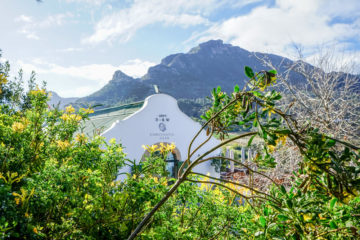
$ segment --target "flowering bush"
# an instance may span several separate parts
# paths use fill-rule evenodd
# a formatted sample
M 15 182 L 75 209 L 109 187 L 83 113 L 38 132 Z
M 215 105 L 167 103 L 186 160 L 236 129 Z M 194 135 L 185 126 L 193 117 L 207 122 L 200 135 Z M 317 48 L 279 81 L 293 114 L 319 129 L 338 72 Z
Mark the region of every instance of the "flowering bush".
M 223 230 L 227 239 L 235 239 L 239 238 L 250 239 L 257 237 L 261 239 L 352 239 L 360 236 L 360 200 L 359 196 L 360 186 L 360 148 L 322 133 L 310 126 L 301 129 L 294 118 L 287 114 L 287 109 L 279 109 L 276 105 L 281 98 L 281 94 L 273 90 L 268 90 L 270 86 L 276 83 L 276 70 L 255 72 L 249 67 L 245 67 L 245 74 L 250 78 L 242 90 L 236 85 L 233 93 L 229 94 L 222 92 L 220 87 L 212 91 L 213 105 L 202 117 L 206 122 L 203 127 L 195 136 L 189 147 L 187 161 L 180 167 L 179 177 L 172 187 L 155 206 L 151 209 L 128 239 L 134 239 L 154 215 L 159 214 L 161 207 L 169 202 L 181 187 L 189 182 L 207 184 L 215 186 L 231 192 L 235 197 L 246 201 L 244 207 L 238 207 L 242 212 L 234 210 L 236 217 L 222 220 L 228 224 Z M 263 151 L 257 154 L 253 160 L 259 169 L 255 170 L 238 160 L 225 157 L 216 157 L 228 161 L 232 161 L 249 170 L 250 176 L 248 184 L 206 176 L 192 171 L 197 164 L 214 160 L 208 154 L 226 144 L 245 137 L 251 137 L 248 143 L 250 146 L 255 136 L 263 140 Z M 276 167 L 276 162 L 273 154 L 277 149 L 279 145 L 285 145 L 287 141 L 291 141 L 297 148 L 303 158 L 298 172 L 293 173 L 291 186 L 287 189 L 266 175 L 266 169 Z M 195 153 L 213 134 L 217 134 L 224 141 L 191 162 L 189 160 Z M 257 189 L 252 180 L 254 175 L 259 175 L 273 182 L 273 186 L 264 191 Z M 193 142 L 203 128 L 207 131 L 208 139 L 191 151 Z M 228 132 L 236 126 L 243 126 L 251 131 L 235 136 L 228 137 Z M 231 209 L 233 201 L 229 201 L 225 209 Z M 212 233 L 211 237 L 214 239 L 222 233 Z M 150 225 L 147 231 L 151 231 L 154 226 Z M 195 175 L 205 177 L 205 179 L 199 179 Z M 211 192 L 220 192 L 217 188 Z M 194 198 L 189 196 L 189 203 Z M 226 215 L 226 210 L 221 213 Z
M 293 140 L 304 157 L 299 172 L 294 173 L 291 187 L 286 188 L 275 182 L 268 191 L 262 192 L 250 183 L 246 185 L 227 180 L 219 181 L 210 176 L 196 174 L 190 170 L 198 163 L 213 160 L 204 155 L 192 162 L 186 161 L 179 171 L 179 179 L 170 179 L 161 175 L 166 175 L 164 158 L 176 147 L 172 144 L 161 144 L 154 146 L 143 146 L 150 153 L 142 167 L 127 159 L 122 146 L 113 139 L 107 143 L 101 136 L 88 137 L 81 132 L 80 124 L 87 119 L 92 109 L 81 109 L 77 111 L 70 105 L 63 111 L 47 108 L 48 94 L 45 89 L 30 85 L 28 93 L 12 87 L 17 85 L 10 81 L 6 68 L 0 68 L 1 103 L 0 108 L 0 237 L 6 239 L 124 239 L 137 236 L 141 239 L 252 239 L 256 237 L 260 239 L 355 239 L 360 236 L 359 161 L 359 148 L 324 135 L 312 128 L 298 129 L 295 120 L 276 107 L 276 102 L 282 96 L 274 91 L 268 91 L 268 87 L 275 82 L 275 71 L 254 73 L 248 68 L 250 91 L 241 91 L 237 85 L 229 96 L 218 88 L 213 91 L 213 106 L 204 114 L 209 138 L 215 132 L 225 140 L 220 146 L 244 136 L 258 136 L 264 140 L 263 151 L 256 156 L 255 163 L 262 168 L 258 171 L 249 169 L 250 173 L 266 177 L 266 170 L 276 164 L 272 155 L 280 145 Z M 243 125 L 253 131 L 228 139 L 227 132 L 234 125 Z M 131 165 L 135 171 L 123 182 L 115 181 L 119 171 L 124 164 Z M 198 148 L 192 151 L 189 147 L 189 159 Z M 226 159 L 240 164 L 236 159 Z

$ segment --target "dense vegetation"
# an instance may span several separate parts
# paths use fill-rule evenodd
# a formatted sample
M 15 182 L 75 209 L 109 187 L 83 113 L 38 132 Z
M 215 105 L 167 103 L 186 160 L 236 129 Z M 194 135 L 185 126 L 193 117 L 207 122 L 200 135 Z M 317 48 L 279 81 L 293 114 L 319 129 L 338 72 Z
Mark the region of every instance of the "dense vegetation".
M 1 103 L 0 111 L 0 238 L 56 239 L 127 239 L 148 212 L 153 212 L 138 233 L 139 239 L 260 239 L 354 239 L 360 236 L 360 183 L 359 148 L 326 135 L 311 127 L 298 129 L 294 120 L 275 106 L 281 95 L 274 91 L 268 91 L 268 86 L 275 83 L 275 71 L 253 73 L 249 67 L 246 72 L 250 79 L 251 88 L 241 91 L 236 85 L 233 94 L 227 95 L 218 88 L 212 92 L 213 102 L 205 116 L 209 137 L 215 132 L 229 142 L 240 136 L 227 139 L 227 132 L 233 125 L 254 126 L 253 131 L 245 134 L 260 137 L 264 140 L 263 152 L 255 158 L 260 170 L 250 173 L 266 176 L 267 169 L 275 166 L 273 155 L 279 146 L 290 141 L 295 142 L 303 157 L 299 171 L 294 173 L 292 185 L 286 188 L 275 182 L 265 193 L 250 184 L 242 186 L 234 182 L 213 182 L 210 176 L 200 176 L 192 173 L 191 169 L 201 158 L 192 164 L 185 163 L 178 179 L 168 179 L 163 159 L 172 149 L 172 145 L 145 146 L 151 153 L 145 164 L 141 167 L 126 159 L 126 149 L 111 139 L 108 144 L 103 137 L 95 136 L 90 139 L 79 131 L 79 125 L 91 113 L 92 109 L 80 109 L 77 113 L 71 106 L 62 111 L 47 108 L 48 94 L 44 88 L 37 87 L 31 79 L 28 91 L 24 91 L 19 82 L 10 80 L 8 64 L 4 64 L 0 70 Z M 115 181 L 119 170 L 125 164 L 132 165 L 133 171 L 124 182 Z M 155 211 L 151 211 L 160 201 L 162 205 Z

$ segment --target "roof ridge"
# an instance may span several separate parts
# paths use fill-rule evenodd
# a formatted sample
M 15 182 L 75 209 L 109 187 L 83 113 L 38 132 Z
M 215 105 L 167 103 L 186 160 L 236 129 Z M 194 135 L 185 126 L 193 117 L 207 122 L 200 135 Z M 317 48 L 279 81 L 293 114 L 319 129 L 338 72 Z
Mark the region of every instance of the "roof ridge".
M 90 114 L 89 113 L 89 117 L 95 116 L 103 114 L 109 113 L 123 109 L 132 108 L 141 106 L 144 102 L 144 100 L 142 101 L 134 102 L 127 104 L 125 104 L 118 106 L 107 108 L 100 109 L 95 111 L 94 113 Z

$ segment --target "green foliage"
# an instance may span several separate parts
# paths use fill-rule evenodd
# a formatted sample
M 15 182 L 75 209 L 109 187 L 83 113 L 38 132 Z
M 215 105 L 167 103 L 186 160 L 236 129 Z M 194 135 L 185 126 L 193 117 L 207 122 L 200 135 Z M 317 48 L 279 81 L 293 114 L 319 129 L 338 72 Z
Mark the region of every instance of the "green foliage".
M 298 129 L 294 120 L 275 106 L 281 97 L 278 92 L 266 90 L 276 81 L 274 70 L 251 74 L 251 69 L 247 68 L 250 90 L 235 88 L 233 94 L 227 95 L 219 87 L 212 92 L 213 103 L 203 117 L 207 122 L 209 136 L 215 133 L 227 141 L 232 142 L 227 137 L 234 126 L 245 126 L 254 130 L 243 136 L 256 136 L 264 141 L 263 151 L 256 156 L 255 163 L 264 170 L 276 166 L 273 153 L 288 140 L 293 141 L 304 157 L 299 172 L 294 173 L 291 186 L 278 185 L 275 181 L 268 191 L 263 192 L 250 185 L 242 185 L 236 182 L 215 180 L 210 176 L 197 176 L 191 170 L 200 161 L 206 161 L 202 155 L 191 163 L 185 161 L 178 180 L 163 177 L 167 174 L 164 158 L 175 146 L 164 145 L 156 149 L 152 146 L 144 147 L 153 150 L 140 167 L 127 159 L 121 145 L 112 140 L 107 143 L 103 137 L 95 136 L 90 139 L 79 131 L 80 122 L 86 120 L 92 110 L 82 108 L 77 112 L 70 106 L 64 111 L 47 109 L 48 92 L 33 86 L 27 93 L 17 87 L 12 90 L 6 67 L 2 66 L 1 73 L 2 104 L 0 110 L 0 230 L 1 238 L 44 239 L 127 239 L 140 222 L 159 202 L 163 203 L 151 217 L 146 226 L 139 235 L 139 239 L 354 239 L 360 236 L 359 148 L 320 133 L 316 128 Z M 126 165 L 132 165 L 134 170 L 123 182 L 115 181 L 120 168 Z M 253 171 L 252 174 L 266 174 Z
M 280 145 L 284 145 L 288 139 L 293 142 L 303 156 L 299 171 L 293 175 L 293 180 L 288 189 L 272 180 L 274 185 L 268 190 L 264 192 L 257 189 L 251 183 L 245 184 L 233 181 L 217 179 L 209 176 L 212 182 L 208 180 L 193 178 L 194 175 L 206 176 L 201 174 L 192 172 L 193 167 L 205 161 L 212 161 L 216 158 L 221 158 L 247 166 L 236 160 L 224 157 L 209 157 L 205 154 L 193 160 L 189 166 L 185 167 L 175 186 L 179 190 L 187 181 L 218 186 L 213 191 L 218 193 L 220 188 L 232 192 L 236 198 L 247 200 L 244 204 L 246 211 L 236 213 L 235 218 L 226 218 L 229 228 L 224 227 L 226 233 L 221 237 L 213 233 L 212 237 L 235 239 L 239 238 L 250 239 L 256 238 L 263 239 L 353 239 L 360 236 L 359 205 L 360 200 L 359 196 L 360 186 L 359 182 L 360 166 L 359 148 L 350 144 L 325 135 L 310 126 L 306 128 L 299 128 L 294 118 L 275 106 L 282 97 L 277 91 L 267 89 L 276 82 L 276 70 L 262 71 L 255 74 L 250 67 L 245 67 L 245 73 L 250 79 L 242 91 L 236 86 L 234 92 L 228 95 L 218 87 L 211 92 L 213 101 L 212 105 L 202 117 L 206 121 L 203 129 L 207 128 L 207 135 L 218 134 L 224 142 L 213 148 L 210 152 L 237 139 L 249 136 L 258 136 L 263 142 L 263 151 L 257 155 L 253 161 L 259 167 L 264 170 L 275 167 L 276 163 L 273 154 Z M 228 133 L 236 125 L 251 127 L 252 131 L 235 137 L 228 137 Z M 177 194 L 170 190 L 159 203 L 164 208 Z M 145 217 L 129 239 L 133 239 L 146 222 Z M 258 174 L 271 180 L 265 173 L 249 169 L 251 175 Z M 154 209 L 146 218 L 162 213 Z M 195 154 L 196 150 L 189 151 L 188 159 Z M 157 227 L 149 226 L 146 231 L 153 231 Z M 188 196 L 189 202 L 195 201 L 192 196 Z M 170 233 L 163 235 L 153 235 L 155 239 Z M 211 236 L 201 236 L 200 238 L 207 239 Z M 231 203 L 226 209 L 232 209 Z M 244 206 L 236 206 L 239 210 Z M 250 145 L 253 138 L 249 138 Z M 225 209 L 222 214 L 227 215 Z M 202 220 L 201 215 L 196 218 Z

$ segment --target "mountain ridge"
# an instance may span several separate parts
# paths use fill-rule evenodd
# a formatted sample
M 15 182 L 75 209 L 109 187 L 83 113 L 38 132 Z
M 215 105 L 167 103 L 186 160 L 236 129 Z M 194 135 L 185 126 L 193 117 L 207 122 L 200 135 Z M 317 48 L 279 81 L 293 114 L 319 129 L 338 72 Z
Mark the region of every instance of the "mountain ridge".
M 241 88 L 247 79 L 244 73 L 244 66 L 250 66 L 255 71 L 268 70 L 259 58 L 266 58 L 276 66 L 279 73 L 287 71 L 285 70 L 295 62 L 279 55 L 256 52 L 251 52 L 239 47 L 224 43 L 222 40 L 210 40 L 190 49 L 187 53 L 177 53 L 164 57 L 158 65 L 150 67 L 145 75 L 139 78 L 134 78 L 127 75 L 120 70 L 115 71 L 111 80 L 103 87 L 99 90 L 85 97 L 76 100 L 76 104 L 83 104 L 92 105 L 101 104 L 109 106 L 143 100 L 148 96 L 155 93 L 153 85 L 157 85 L 162 93 L 166 93 L 178 99 L 196 99 L 203 98 L 209 95 L 210 91 L 220 85 L 225 92 L 231 92 L 237 83 Z M 306 80 L 300 74 L 294 73 L 290 73 L 291 84 L 303 84 Z M 307 63 L 308 68 L 313 68 L 315 67 Z
M 95 103 L 107 102 L 109 104 L 114 104 L 118 102 L 143 100 L 145 97 L 154 93 L 153 85 L 157 85 L 162 93 L 168 94 L 176 98 L 189 98 L 193 99 L 207 96 L 211 89 L 220 84 L 225 91 L 230 91 L 235 84 L 243 85 L 241 80 L 246 78 L 243 71 L 245 65 L 251 66 L 256 72 L 263 68 L 259 60 L 255 58 L 254 53 L 248 51 L 237 46 L 233 46 L 230 44 L 224 44 L 222 40 L 210 40 L 191 49 L 186 53 L 180 53 L 172 54 L 162 59 L 160 64 L 150 67 L 145 75 L 139 78 L 134 78 L 127 75 L 119 70 L 114 73 L 113 77 L 108 84 L 98 91 L 86 97 L 81 98 L 77 100 L 78 104 L 82 102 Z M 284 57 L 276 56 L 276 62 L 282 61 Z M 185 91 L 178 91 L 180 89 Z

